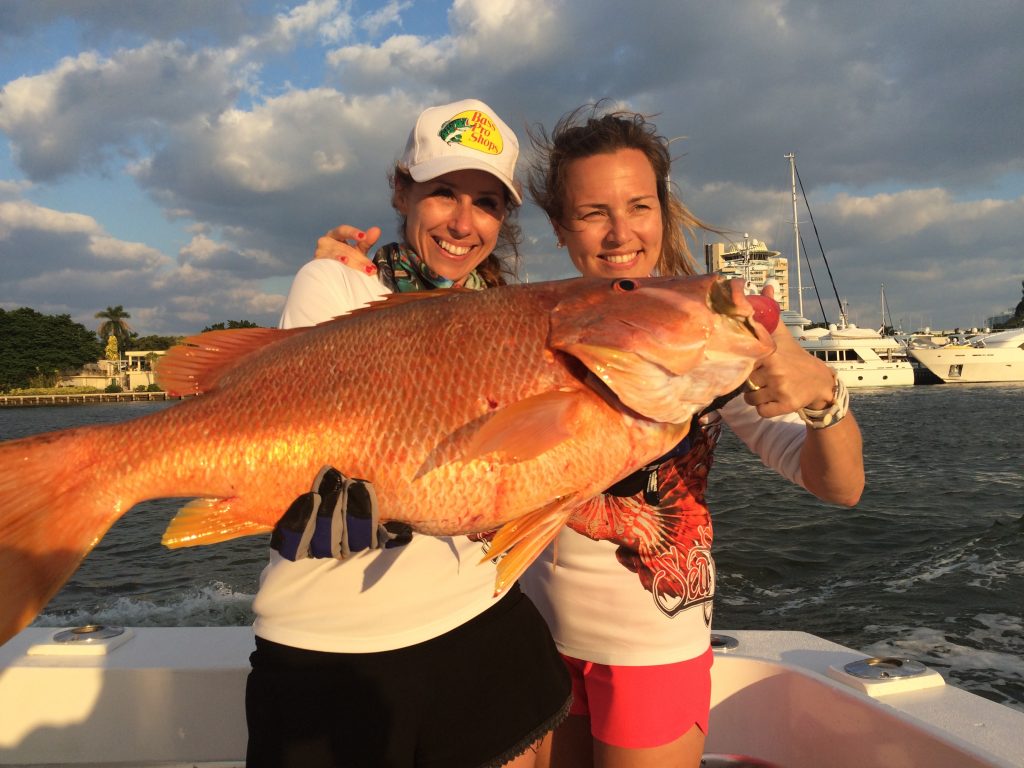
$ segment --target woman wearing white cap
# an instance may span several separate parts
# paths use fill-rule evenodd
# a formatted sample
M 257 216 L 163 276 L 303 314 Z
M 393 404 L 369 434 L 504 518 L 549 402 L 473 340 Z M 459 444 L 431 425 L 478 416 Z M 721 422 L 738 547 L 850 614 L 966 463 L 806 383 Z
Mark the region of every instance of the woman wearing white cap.
M 287 524 L 293 504 L 272 539 L 273 550 L 254 603 L 256 643 L 246 695 L 249 768 L 340 766 L 532 766 L 537 755 L 532 747 L 566 717 L 570 696 L 568 677 L 541 616 L 516 586 L 495 600 L 493 569 L 478 567 L 482 545 L 465 537 L 403 536 L 342 561 L 316 551 L 297 551 Z M 517 260 L 519 232 L 512 219 L 522 199 L 513 179 L 518 150 L 517 137 L 486 103 L 470 99 L 425 110 L 416 121 L 404 154 L 392 172 L 393 205 L 402 218 L 401 241 L 381 247 L 374 256 L 375 276 L 349 269 L 334 260 L 317 260 L 304 265 L 293 282 L 281 320 L 281 327 L 309 326 L 353 310 L 392 291 L 411 291 L 458 285 L 475 290 L 503 283 L 513 272 L 502 259 Z
M 618 483 L 574 513 L 567 526 L 522 577 L 522 585 L 545 616 L 573 679 L 574 699 L 568 717 L 544 746 L 539 764 L 545 768 L 647 768 L 651 766 L 700 766 L 709 718 L 712 658 L 710 632 L 715 586 L 711 519 L 705 493 L 719 433 L 726 424 L 764 463 L 826 501 L 843 505 L 856 504 L 864 485 L 861 438 L 844 389 L 829 368 L 802 349 L 782 325 L 775 332 L 777 349 L 751 373 L 749 390 L 696 419 L 687 437 L 669 453 Z M 627 112 L 606 113 L 597 105 L 574 110 L 560 120 L 549 137 L 540 129 L 534 137 L 535 163 L 529 184 L 532 197 L 548 216 L 559 243 L 581 274 L 612 279 L 695 273 L 685 235 L 702 225 L 671 191 L 669 143 L 643 115 Z M 317 257 L 342 260 L 355 270 L 365 264 L 360 254 L 372 233 L 340 226 L 318 242 Z

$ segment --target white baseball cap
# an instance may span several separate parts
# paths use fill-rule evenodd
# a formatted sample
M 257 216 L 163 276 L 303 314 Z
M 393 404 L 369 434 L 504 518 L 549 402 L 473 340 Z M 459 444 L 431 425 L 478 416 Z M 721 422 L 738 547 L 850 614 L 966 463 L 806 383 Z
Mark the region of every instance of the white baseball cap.
M 429 108 L 421 113 L 409 137 L 405 151 L 399 162 L 417 182 L 428 181 L 450 172 L 462 170 L 480 170 L 494 175 L 506 186 L 517 204 L 522 204 L 522 198 L 513 177 L 519 150 L 518 138 L 487 104 L 474 98 Z

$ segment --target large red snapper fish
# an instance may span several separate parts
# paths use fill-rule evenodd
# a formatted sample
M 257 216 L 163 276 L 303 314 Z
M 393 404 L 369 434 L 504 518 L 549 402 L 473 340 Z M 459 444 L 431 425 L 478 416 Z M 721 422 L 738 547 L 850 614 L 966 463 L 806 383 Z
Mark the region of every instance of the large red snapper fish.
M 707 277 L 603 280 L 591 277 L 478 291 L 434 291 L 400 295 L 312 328 L 219 330 L 195 336 L 170 351 L 158 365 L 158 380 L 169 393 L 202 395 L 133 421 L 52 432 L 0 444 L 0 643 L 34 619 L 114 522 L 140 501 L 165 497 L 197 497 L 172 520 L 162 540 L 169 548 L 206 544 L 269 531 L 324 464 L 373 482 L 384 520 L 404 521 L 423 534 L 452 535 L 498 530 L 490 556 L 511 550 L 497 565 L 496 590 L 509 586 L 555 535 L 574 507 L 670 449 L 686 434 L 693 413 L 744 383 L 756 362 L 775 349 L 769 332 L 757 322 L 740 282 Z

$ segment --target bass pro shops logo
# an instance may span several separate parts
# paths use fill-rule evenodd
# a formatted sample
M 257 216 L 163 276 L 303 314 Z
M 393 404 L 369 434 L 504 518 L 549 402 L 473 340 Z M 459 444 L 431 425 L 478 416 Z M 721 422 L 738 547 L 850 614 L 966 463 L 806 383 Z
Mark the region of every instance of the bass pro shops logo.
M 449 145 L 454 144 L 493 155 L 501 154 L 503 147 L 503 140 L 497 125 L 486 113 L 476 110 L 467 110 L 454 116 L 442 124 L 438 136 Z

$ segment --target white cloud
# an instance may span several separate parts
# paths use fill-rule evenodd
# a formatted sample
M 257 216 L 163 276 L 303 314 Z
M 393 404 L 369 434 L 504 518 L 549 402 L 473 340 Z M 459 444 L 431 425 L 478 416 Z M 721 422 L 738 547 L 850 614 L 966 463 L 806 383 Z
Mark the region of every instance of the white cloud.
M 351 18 L 347 12 L 341 9 L 337 0 L 311 0 L 276 16 L 268 31 L 245 41 L 244 45 L 263 46 L 279 51 L 289 50 L 304 36 L 318 34 L 321 39 L 337 39 L 350 33 L 352 26 Z
M 367 14 L 359 20 L 359 26 L 373 36 L 379 35 L 382 30 L 389 26 L 402 26 L 401 13 L 414 5 L 410 0 L 391 0 L 377 10 Z
M 401 72 L 404 76 L 433 81 L 448 70 L 453 54 L 452 48 L 443 41 L 430 42 L 414 35 L 397 35 L 389 38 L 378 46 L 363 44 L 344 47 L 327 55 L 327 62 L 333 66 L 346 68 L 346 82 L 356 79 L 370 78 L 375 83 L 386 77 L 393 77 L 396 72 Z M 360 89 L 365 89 L 365 83 L 360 83 Z
M 225 319 L 249 319 L 266 325 L 273 325 L 284 301 L 281 295 L 263 290 L 256 278 L 244 275 L 242 268 L 226 269 L 219 257 L 228 249 L 208 247 L 198 267 L 186 262 L 180 268 L 172 258 L 145 244 L 122 241 L 109 235 L 94 218 L 81 214 L 57 211 L 24 201 L 0 202 L 0 270 L 3 276 L 0 304 L 5 307 L 30 306 L 43 313 L 67 313 L 90 328 L 95 312 L 107 305 L 122 304 L 134 316 L 136 329 L 143 333 L 185 333 Z M 239 260 L 267 266 L 274 258 L 266 253 L 248 251 L 238 256 Z M 186 315 L 160 308 L 189 307 Z M 287 268 L 275 263 L 271 271 L 278 273 Z M 138 324 L 139 317 L 146 319 L 147 325 Z
M 311 254 L 317 236 L 342 221 L 395 229 L 384 173 L 401 150 L 413 117 L 424 106 L 471 95 L 487 100 L 528 144 L 521 128 L 536 120 L 549 127 L 566 110 L 599 97 L 652 113 L 665 136 L 687 135 L 672 173 L 693 210 L 710 224 L 763 239 L 787 252 L 791 238 L 786 152 L 795 151 L 840 290 L 856 305 L 871 307 L 882 279 L 907 306 L 927 307 L 943 284 L 942 303 L 951 315 L 1006 287 L 996 305 L 1014 304 L 1021 267 L 1018 246 L 1024 159 L 1018 135 L 1024 109 L 1024 50 L 1017 40 L 1024 8 L 993 0 L 980 9 L 952 4 L 927 15 L 905 4 L 743 0 L 725 4 L 664 0 L 629 8 L 603 0 L 464 0 L 437 4 L 319 0 L 268 7 L 186 1 L 162 4 L 147 20 L 132 4 L 97 2 L 82 6 L 76 20 L 52 3 L 11 29 L 40 29 L 53 18 L 84 24 L 96 47 L 0 82 L 0 125 L 25 181 L 0 180 L 0 201 L 18 204 L 0 215 L 0 236 L 13 270 L 98 268 L 144 300 L 136 308 L 166 324 L 183 323 L 231 306 L 234 318 L 281 300 L 262 281 L 286 279 Z M 30 196 L 53 201 L 63 180 L 93 179 L 101 197 L 103 178 L 127 172 L 184 232 L 174 244 L 124 243 L 92 204 L 62 212 L 27 203 Z M 529 206 L 523 211 L 530 276 L 561 276 L 567 268 L 542 217 Z M 40 270 L 22 299 L 57 301 Z M 27 285 L 4 273 L 2 302 Z M 92 293 L 76 300 L 99 301 L 100 281 L 80 278 Z M 981 265 L 998 279 L 987 283 L 970 271 Z M 138 266 L 121 272 L 118 260 Z M 447 28 L 436 26 L 447 9 Z M 112 38 L 123 48 L 101 47 Z
M 80 214 L 62 212 L 38 206 L 23 200 L 0 203 L 0 238 L 8 238 L 16 231 L 42 231 L 66 234 L 75 234 L 87 237 L 94 237 L 102 231 L 100 226 L 92 217 Z
M 64 59 L 48 73 L 18 78 L 6 84 L 0 94 L 0 127 L 12 141 L 19 166 L 33 180 L 52 180 L 77 170 L 101 167 L 111 154 L 136 153 L 138 137 L 159 141 L 166 129 L 199 115 L 215 114 L 231 103 L 242 85 L 232 76 L 231 61 L 215 52 L 189 52 L 179 43 L 152 42 L 138 49 L 122 51 L 108 58 L 91 51 Z

